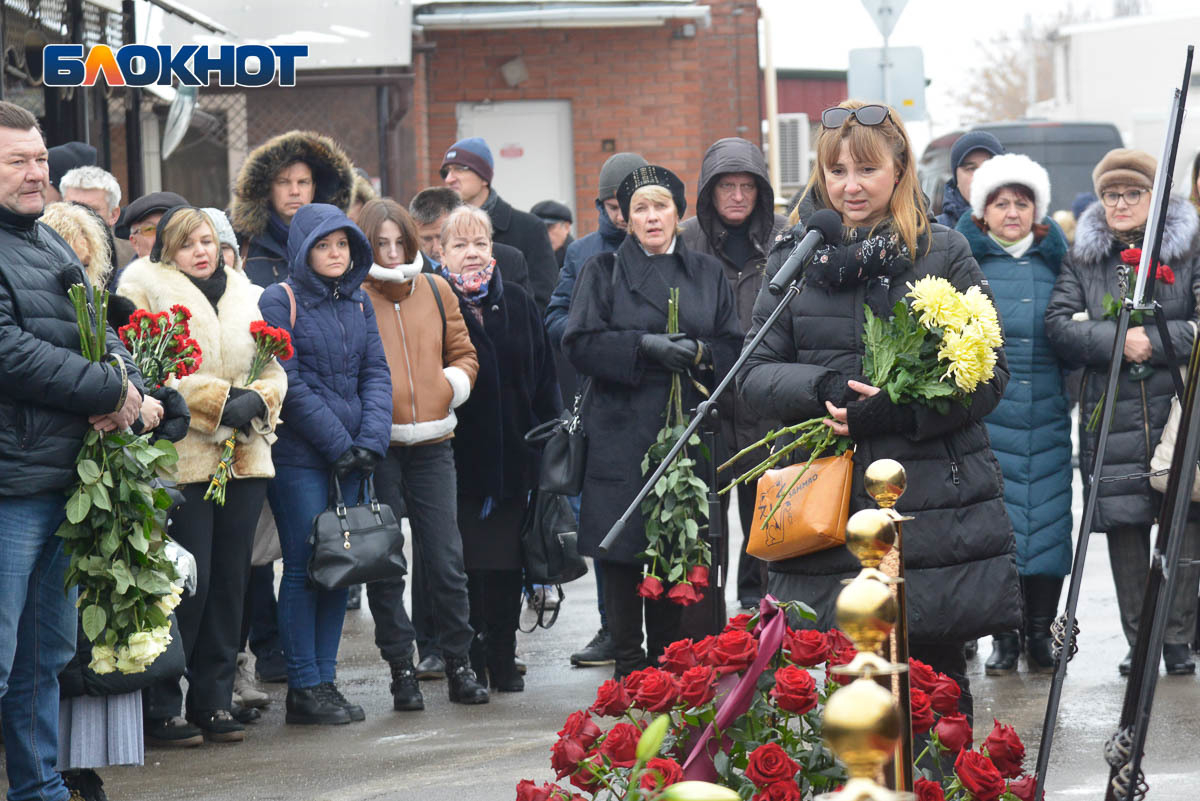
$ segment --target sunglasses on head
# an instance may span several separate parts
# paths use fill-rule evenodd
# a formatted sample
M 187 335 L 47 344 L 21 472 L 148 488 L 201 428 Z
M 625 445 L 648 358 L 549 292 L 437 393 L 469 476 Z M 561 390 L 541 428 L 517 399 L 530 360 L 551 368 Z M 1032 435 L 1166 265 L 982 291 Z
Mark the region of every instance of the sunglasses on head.
M 840 128 L 851 116 L 860 124 L 866 126 L 876 126 L 882 124 L 888 117 L 889 112 L 886 106 L 873 104 L 854 109 L 837 106 L 825 109 L 821 114 L 821 120 L 823 127 L 830 129 Z

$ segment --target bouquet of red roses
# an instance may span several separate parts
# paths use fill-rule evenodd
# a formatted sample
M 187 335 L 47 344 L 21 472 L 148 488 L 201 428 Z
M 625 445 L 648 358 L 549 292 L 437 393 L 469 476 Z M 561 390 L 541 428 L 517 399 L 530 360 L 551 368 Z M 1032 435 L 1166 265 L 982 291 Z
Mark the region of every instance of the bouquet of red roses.
M 294 352 L 288 332 L 283 329 L 269 326 L 263 319 L 250 323 L 250 332 L 255 344 L 255 354 L 245 382 L 247 386 L 257 380 L 272 359 L 286 360 L 292 358 Z M 225 442 L 221 459 L 212 477 L 204 498 L 223 506 L 225 501 L 225 488 L 230 476 L 235 452 L 237 431 L 235 430 Z
M 180 379 L 197 371 L 202 361 L 202 354 L 197 342 L 190 336 L 189 321 L 192 315 L 186 307 L 176 304 L 167 312 L 152 313 L 143 309 L 135 311 L 128 324 L 119 328 L 117 333 L 140 371 L 148 388 L 160 388 L 172 374 Z

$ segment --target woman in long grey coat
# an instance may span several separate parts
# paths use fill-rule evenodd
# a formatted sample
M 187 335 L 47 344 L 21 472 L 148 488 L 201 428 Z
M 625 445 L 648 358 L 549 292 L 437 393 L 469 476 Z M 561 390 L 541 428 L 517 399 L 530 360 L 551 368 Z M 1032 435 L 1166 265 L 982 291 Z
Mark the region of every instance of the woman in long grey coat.
M 987 285 L 961 234 L 926 220 L 910 142 L 894 110 L 880 120 L 872 111 L 887 108 L 848 101 L 822 114 L 825 127 L 817 141 L 818 165 L 807 191 L 815 207 L 831 207 L 842 215 L 844 242 L 828 247 L 805 273 L 802 290 L 739 375 L 739 387 L 746 402 L 764 416 L 792 423 L 824 415 L 834 418 L 834 430 L 854 439 L 854 474 L 849 511 L 875 507 L 863 484 L 863 472 L 876 459 L 892 457 L 906 466 L 909 486 L 896 507 L 915 519 L 904 528 L 911 654 L 954 678 L 963 689 L 960 707 L 967 715 L 973 711 L 964 656 L 964 641 L 1019 626 L 1021 613 L 1012 530 L 1004 508 L 999 469 L 982 420 L 1000 402 L 1009 374 L 1001 352 L 991 380 L 980 384 L 966 407 L 956 403 L 945 416 L 921 404 L 892 405 L 886 393 L 852 380 L 863 373 L 864 304 L 883 317 L 907 292 L 906 284 L 925 276 L 946 277 L 958 290 Z M 806 601 L 818 612 L 817 628 L 834 626 L 834 606 L 843 579 L 857 574 L 861 565 L 842 547 L 770 564 L 768 588 L 775 597 Z M 754 334 L 777 303 L 764 289 L 754 308 Z M 767 275 L 775 273 L 793 245 L 786 235 L 771 253 Z M 862 124 L 856 113 L 879 122 Z
M 1074 244 L 1063 267 L 1046 312 L 1045 329 L 1057 353 L 1067 364 L 1084 367 L 1080 408 L 1080 467 L 1085 483 L 1092 472 L 1099 429 L 1089 432 L 1085 425 L 1102 399 L 1117 323 L 1106 316 L 1104 300 L 1106 293 L 1119 301 L 1125 292 L 1119 278 L 1123 251 L 1142 247 L 1149 214 L 1156 159 L 1143 151 L 1116 149 L 1107 154 L 1092 172 L 1096 191 L 1100 198 L 1078 220 Z M 1168 416 L 1174 387 L 1162 342 L 1152 319 L 1131 325 L 1124 344 L 1124 355 L 1102 477 L 1145 473 Z M 1162 500 L 1145 479 L 1102 482 L 1093 530 L 1106 532 L 1123 631 L 1130 647 L 1136 638 L 1149 559 L 1149 534 Z M 1179 365 L 1185 364 L 1192 348 L 1196 322 L 1200 317 L 1200 271 L 1198 267 L 1200 224 L 1195 209 L 1183 198 L 1171 198 L 1159 258 L 1167 266 L 1156 283 L 1155 299 L 1162 305 Z M 1190 674 L 1196 669 L 1187 647 L 1194 633 L 1200 570 L 1183 567 L 1168 621 L 1163 656 L 1169 674 Z M 1200 553 L 1200 525 L 1188 524 L 1182 557 L 1189 560 Z M 1127 676 L 1131 666 L 1131 650 L 1118 667 Z M 1153 369 L 1140 381 L 1136 370 L 1145 373 L 1144 364 Z

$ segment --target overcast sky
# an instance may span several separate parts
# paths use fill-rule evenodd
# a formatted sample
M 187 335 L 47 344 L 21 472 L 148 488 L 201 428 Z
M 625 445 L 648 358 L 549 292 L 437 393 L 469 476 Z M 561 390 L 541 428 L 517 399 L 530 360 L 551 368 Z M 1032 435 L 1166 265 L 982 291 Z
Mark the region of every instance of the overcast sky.
M 920 46 L 923 50 L 926 75 L 931 82 L 925 94 L 935 136 L 957 128 L 959 116 L 947 93 L 979 62 L 978 42 L 985 42 L 1001 32 L 1021 32 L 1027 14 L 1032 16 L 1035 29 L 1040 21 L 1049 22 L 1069 7 L 1090 10 L 1094 18 L 1102 19 L 1112 17 L 1113 0 L 988 0 L 907 0 L 889 40 L 889 46 Z M 769 16 L 776 67 L 846 69 L 849 49 L 882 46 L 882 37 L 860 0 L 758 0 L 760 6 Z M 1150 0 L 1147 4 L 1153 14 L 1173 15 L 1196 11 L 1200 0 Z M 919 153 L 930 137 L 930 123 L 913 123 L 908 127 Z

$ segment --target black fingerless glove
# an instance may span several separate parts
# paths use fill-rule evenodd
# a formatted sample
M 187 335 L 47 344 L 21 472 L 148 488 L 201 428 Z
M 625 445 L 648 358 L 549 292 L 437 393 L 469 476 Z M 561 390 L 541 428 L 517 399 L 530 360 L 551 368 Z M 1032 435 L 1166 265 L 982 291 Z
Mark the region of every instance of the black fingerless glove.
M 257 417 L 266 417 L 267 408 L 258 393 L 249 389 L 235 387 L 230 389 L 221 419 L 220 424 L 234 428 L 241 428 Z
M 855 396 L 849 390 L 846 377 L 839 372 L 830 370 L 817 381 L 816 390 L 817 399 L 823 404 L 827 401 L 839 408 L 845 407 L 850 398 Z
M 851 401 L 847 406 L 847 420 L 850 436 L 857 440 L 885 434 L 903 433 L 912 430 L 915 426 L 915 418 L 912 409 L 906 405 L 896 405 L 892 403 L 887 391 L 882 390 L 872 397 L 859 401 Z

